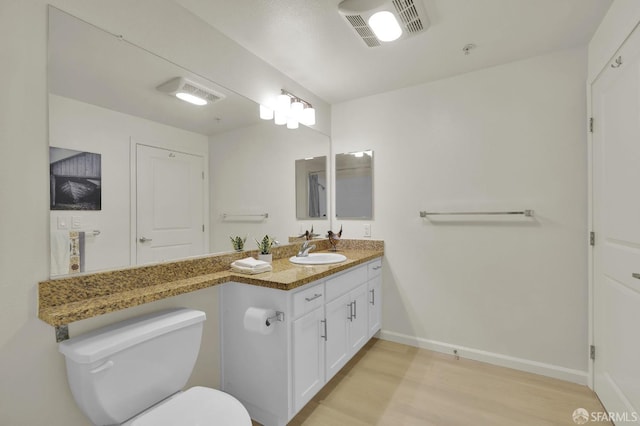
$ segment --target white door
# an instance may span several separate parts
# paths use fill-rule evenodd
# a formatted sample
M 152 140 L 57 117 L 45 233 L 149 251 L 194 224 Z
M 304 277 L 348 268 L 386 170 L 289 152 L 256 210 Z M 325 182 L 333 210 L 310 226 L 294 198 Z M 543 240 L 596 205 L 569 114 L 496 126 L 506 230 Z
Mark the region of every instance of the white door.
M 138 144 L 136 148 L 137 161 L 136 178 L 137 213 L 136 224 L 137 264 L 142 264 L 187 257 L 204 253 L 205 248 L 204 225 L 204 157 Z
M 324 321 L 323 308 L 320 307 L 293 322 L 293 374 L 294 412 L 298 412 L 324 385 L 324 341 L 322 336 L 324 332 Z
M 592 87 L 592 107 L 594 119 L 593 148 L 593 224 L 596 238 L 593 254 L 593 339 L 595 347 L 594 376 L 594 389 L 608 411 L 624 417 L 616 420 L 633 420 L 640 411 L 640 337 L 637 330 L 640 323 L 640 274 L 640 248 L 640 32 L 636 31 L 620 51 L 621 64 L 614 62 L 604 70 Z

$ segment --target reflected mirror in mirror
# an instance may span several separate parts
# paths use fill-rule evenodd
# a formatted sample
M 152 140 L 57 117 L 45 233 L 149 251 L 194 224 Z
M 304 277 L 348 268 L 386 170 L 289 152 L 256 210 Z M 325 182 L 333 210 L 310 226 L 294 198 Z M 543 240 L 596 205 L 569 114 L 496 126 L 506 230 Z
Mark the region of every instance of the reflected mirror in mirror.
M 200 75 L 101 29 L 50 5 L 48 44 L 49 142 L 51 147 L 99 154 L 101 159 L 101 210 L 86 211 L 50 210 L 51 245 L 52 275 L 108 270 L 217 252 L 233 251 L 229 236 L 248 236 L 246 250 L 255 249 L 252 240 L 269 234 L 284 242 L 300 228 L 291 214 L 295 203 L 295 189 L 290 183 L 296 158 L 329 155 L 329 140 L 327 136 L 306 127 L 290 130 L 259 119 L 258 104 Z M 198 90 L 205 89 L 213 95 L 206 106 L 192 105 L 176 98 L 163 83 L 175 82 L 176 77 L 183 78 Z M 248 214 L 268 212 L 268 218 L 244 220 L 224 219 L 226 213 Z M 207 25 L 194 18 L 193 25 Z
M 335 171 L 336 213 L 336 217 L 342 219 L 373 219 L 373 175 L 372 171 L 373 163 L 373 152 L 372 150 L 339 154 L 336 154 Z
M 296 160 L 295 165 L 296 191 L 296 217 L 301 220 L 310 219 L 327 219 L 327 177 L 326 170 L 327 156 L 322 156 Z

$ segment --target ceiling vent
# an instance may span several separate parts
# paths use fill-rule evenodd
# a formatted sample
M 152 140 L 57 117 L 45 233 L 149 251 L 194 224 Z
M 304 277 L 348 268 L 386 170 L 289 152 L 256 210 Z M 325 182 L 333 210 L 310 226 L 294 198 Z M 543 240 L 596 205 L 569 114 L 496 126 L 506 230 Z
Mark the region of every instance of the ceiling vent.
M 201 99 L 205 100 L 208 105 L 222 100 L 226 97 L 224 94 L 220 93 L 182 77 L 176 77 L 158 86 L 156 90 L 172 95 L 176 95 L 180 93 L 185 93 Z
M 338 7 L 340 13 L 348 23 L 365 43 L 368 47 L 376 47 L 385 44 L 377 38 L 369 24 L 369 18 L 377 12 L 386 11 L 391 12 L 396 18 L 402 30 L 402 34 L 399 39 L 408 38 L 423 32 L 429 27 L 430 23 L 426 14 L 422 0 L 386 0 L 381 1 L 361 0 L 343 0 Z

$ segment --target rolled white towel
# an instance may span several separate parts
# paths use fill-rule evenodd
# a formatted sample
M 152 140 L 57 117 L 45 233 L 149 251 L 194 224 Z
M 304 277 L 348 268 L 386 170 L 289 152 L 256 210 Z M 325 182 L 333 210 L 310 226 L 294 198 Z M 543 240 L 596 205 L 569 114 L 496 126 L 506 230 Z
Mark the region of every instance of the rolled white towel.
M 255 259 L 251 257 L 247 257 L 247 258 L 235 261 L 230 265 L 235 266 L 236 266 L 244 268 L 255 268 L 262 267 L 266 265 L 270 266 L 269 263 L 264 261 Z

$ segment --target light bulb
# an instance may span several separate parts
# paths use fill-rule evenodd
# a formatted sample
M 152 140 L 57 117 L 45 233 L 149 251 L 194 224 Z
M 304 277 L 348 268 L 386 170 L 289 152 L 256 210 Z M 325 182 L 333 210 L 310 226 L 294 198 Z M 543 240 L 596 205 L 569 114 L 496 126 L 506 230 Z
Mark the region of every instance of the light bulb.
M 374 14 L 369 18 L 368 23 L 374 33 L 379 40 L 385 42 L 393 41 L 399 38 L 402 34 L 402 30 L 396 18 L 391 12 L 386 11 L 382 11 Z
M 185 92 L 179 92 L 175 94 L 176 97 L 182 100 L 198 106 L 200 106 L 207 105 L 207 101 L 204 99 Z
M 277 96 L 276 101 L 276 105 L 275 110 L 285 114 L 285 115 L 289 113 L 291 103 L 291 99 L 288 95 L 282 94 Z
M 315 111 L 316 110 L 312 107 L 308 107 L 302 110 L 300 121 L 303 125 L 311 126 L 316 124 Z
M 260 118 L 264 120 L 270 120 L 274 118 L 274 112 L 272 109 L 265 106 L 261 104 L 260 107 Z
M 299 127 L 299 123 L 298 122 L 295 118 L 291 117 L 289 117 L 287 121 L 287 128 L 290 129 L 296 129 Z
M 300 120 L 302 112 L 304 108 L 304 107 L 303 103 L 296 99 L 295 101 L 291 103 L 290 109 L 290 113 L 289 115 L 297 120 Z
M 274 123 L 277 125 L 283 125 L 287 123 L 287 114 L 280 111 L 276 110 L 274 114 Z

